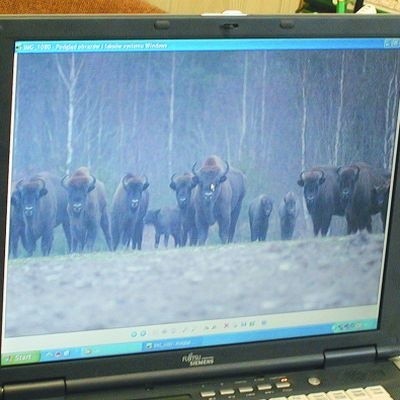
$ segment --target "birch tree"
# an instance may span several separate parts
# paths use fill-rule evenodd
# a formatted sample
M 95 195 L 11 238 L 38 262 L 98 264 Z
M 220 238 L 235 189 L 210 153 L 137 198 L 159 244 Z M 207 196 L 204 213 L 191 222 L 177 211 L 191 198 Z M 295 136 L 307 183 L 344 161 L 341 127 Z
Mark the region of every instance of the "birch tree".
M 73 137 L 74 135 L 74 126 L 76 109 L 77 99 L 77 89 L 78 81 L 83 65 L 84 65 L 83 60 L 77 61 L 75 54 L 70 54 L 66 67 L 63 63 L 60 56 L 56 56 L 55 59 L 56 67 L 66 92 L 67 100 L 67 125 L 66 148 L 65 173 L 69 175 L 74 155 Z

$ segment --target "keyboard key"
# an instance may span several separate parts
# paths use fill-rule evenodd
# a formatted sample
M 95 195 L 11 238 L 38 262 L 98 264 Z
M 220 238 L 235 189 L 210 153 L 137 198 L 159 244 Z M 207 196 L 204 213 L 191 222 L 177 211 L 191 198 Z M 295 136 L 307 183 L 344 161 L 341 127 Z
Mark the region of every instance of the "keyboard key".
M 272 389 L 272 385 L 268 383 L 261 383 L 257 385 L 257 390 L 260 391 L 267 391 Z
M 286 381 L 284 382 L 277 382 L 275 385 L 277 389 L 282 389 L 289 388 L 291 387 L 291 383 Z
M 294 396 L 290 396 L 289 395 L 288 400 L 306 400 L 308 399 L 306 395 L 292 395 Z
M 270 398 L 269 400 L 288 400 L 287 397 L 272 397 L 274 398 Z
M 367 392 L 362 388 L 353 388 L 355 389 L 350 389 L 346 391 L 347 395 L 353 400 L 370 400 L 370 398 Z
M 329 398 L 326 393 L 322 392 L 318 392 L 320 393 L 312 393 L 307 396 L 309 400 L 329 400 Z
M 238 389 L 239 393 L 244 394 L 248 393 L 252 393 L 254 390 L 254 388 L 250 386 L 246 386 L 242 387 L 239 387 Z
M 347 400 L 351 399 L 349 397 L 344 390 L 337 390 L 335 391 L 331 391 L 327 393 L 328 396 L 330 400 Z
M 367 387 L 365 390 L 371 398 L 376 399 L 391 399 L 391 397 L 389 393 L 380 385 L 376 386 Z
M 215 397 L 217 392 L 209 390 L 211 391 L 202 391 L 200 394 L 201 397 L 204 398 Z
M 235 390 L 230 388 L 228 389 L 221 389 L 220 391 L 220 395 L 225 396 L 233 395 L 235 394 Z

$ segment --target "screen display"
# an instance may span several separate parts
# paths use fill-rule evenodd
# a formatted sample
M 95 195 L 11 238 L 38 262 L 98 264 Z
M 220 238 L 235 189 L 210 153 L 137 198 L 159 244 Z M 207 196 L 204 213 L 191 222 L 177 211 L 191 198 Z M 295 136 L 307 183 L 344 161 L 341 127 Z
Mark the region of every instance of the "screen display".
M 400 59 L 400 39 L 348 39 L 291 39 L 52 41 L 16 42 L 15 50 L 7 236 L 2 343 L 2 365 L 9 365 L 171 350 L 370 330 L 378 328 L 380 297 L 398 131 Z M 188 353 L 187 365 L 211 365 L 214 360 Z

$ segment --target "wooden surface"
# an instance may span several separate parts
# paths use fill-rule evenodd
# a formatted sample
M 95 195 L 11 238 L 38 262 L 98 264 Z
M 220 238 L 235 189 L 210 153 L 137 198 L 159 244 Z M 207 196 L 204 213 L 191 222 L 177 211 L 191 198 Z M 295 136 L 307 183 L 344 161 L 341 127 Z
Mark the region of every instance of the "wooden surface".
M 90 13 L 97 14 L 107 13 L 116 14 L 126 13 L 130 14 L 143 13 L 162 13 L 163 10 L 154 5 L 142 0 L 55 0 L 0 0 L 0 14 L 86 14 Z

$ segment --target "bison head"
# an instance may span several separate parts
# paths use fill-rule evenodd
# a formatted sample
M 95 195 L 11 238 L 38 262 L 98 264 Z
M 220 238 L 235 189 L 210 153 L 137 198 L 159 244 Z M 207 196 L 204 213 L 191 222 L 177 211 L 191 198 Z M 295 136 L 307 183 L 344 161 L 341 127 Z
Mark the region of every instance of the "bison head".
M 326 179 L 324 171 L 321 169 L 314 169 L 305 173 L 304 170 L 300 175 L 299 179 L 297 182 L 299 186 L 304 187 L 304 195 L 307 206 L 309 210 L 315 207 L 320 189 L 321 185 L 322 186 Z
M 377 210 L 382 210 L 386 207 L 388 202 L 390 185 L 390 181 L 388 181 L 381 185 L 374 186 L 372 190 L 371 199 L 372 207 L 376 209 Z
M 79 174 L 75 174 L 70 177 L 66 175 L 62 178 L 61 183 L 62 187 L 67 190 L 68 194 L 68 206 L 71 213 L 76 217 L 80 216 L 83 210 L 86 209 L 86 206 L 88 198 L 88 194 L 94 190 L 96 186 L 96 179 L 93 175 Z
M 17 204 L 21 207 L 23 214 L 26 218 L 30 219 L 34 216 L 39 204 L 40 199 L 48 193 L 44 179 L 39 177 L 35 177 L 27 181 L 21 180 L 17 183 L 16 187 L 16 191 L 13 195 L 11 200 L 13 205 L 17 205 Z
M 191 201 L 191 195 L 192 189 L 197 185 L 194 179 L 194 175 L 189 173 L 185 173 L 185 174 L 176 178 L 176 174 L 171 176 L 170 188 L 175 191 L 177 203 L 180 209 L 184 210 L 188 207 Z
M 269 217 L 271 213 L 273 208 L 273 204 L 272 200 L 268 197 L 267 196 L 263 196 L 261 200 L 261 205 L 263 213 L 266 217 Z
M 148 210 L 145 215 L 143 222 L 146 224 L 152 225 L 156 225 L 159 219 L 159 214 L 160 216 L 161 209 L 157 209 L 155 210 Z
M 294 217 L 298 216 L 297 215 L 296 198 L 293 192 L 288 192 L 283 198 L 286 215 Z
M 142 193 L 149 187 L 149 183 L 147 177 L 145 176 L 142 177 L 130 174 L 126 174 L 122 179 L 122 185 L 126 193 L 127 199 L 128 207 L 131 213 L 135 213 L 139 209 L 140 203 L 142 197 Z
M 196 163 L 193 165 L 192 170 L 194 176 L 193 181 L 195 184 L 199 186 L 200 195 L 201 199 L 204 204 L 213 204 L 218 197 L 220 193 L 221 188 L 221 184 L 226 181 L 229 168 L 229 164 L 225 160 L 225 166 L 226 167 L 222 168 L 218 165 L 209 165 L 205 164 L 203 167 L 196 171 Z
M 359 177 L 360 172 L 360 168 L 355 165 L 354 166 L 344 167 L 340 167 L 337 169 L 337 173 L 339 181 L 339 188 L 340 200 L 342 207 L 346 207 L 353 195 L 355 185 Z

